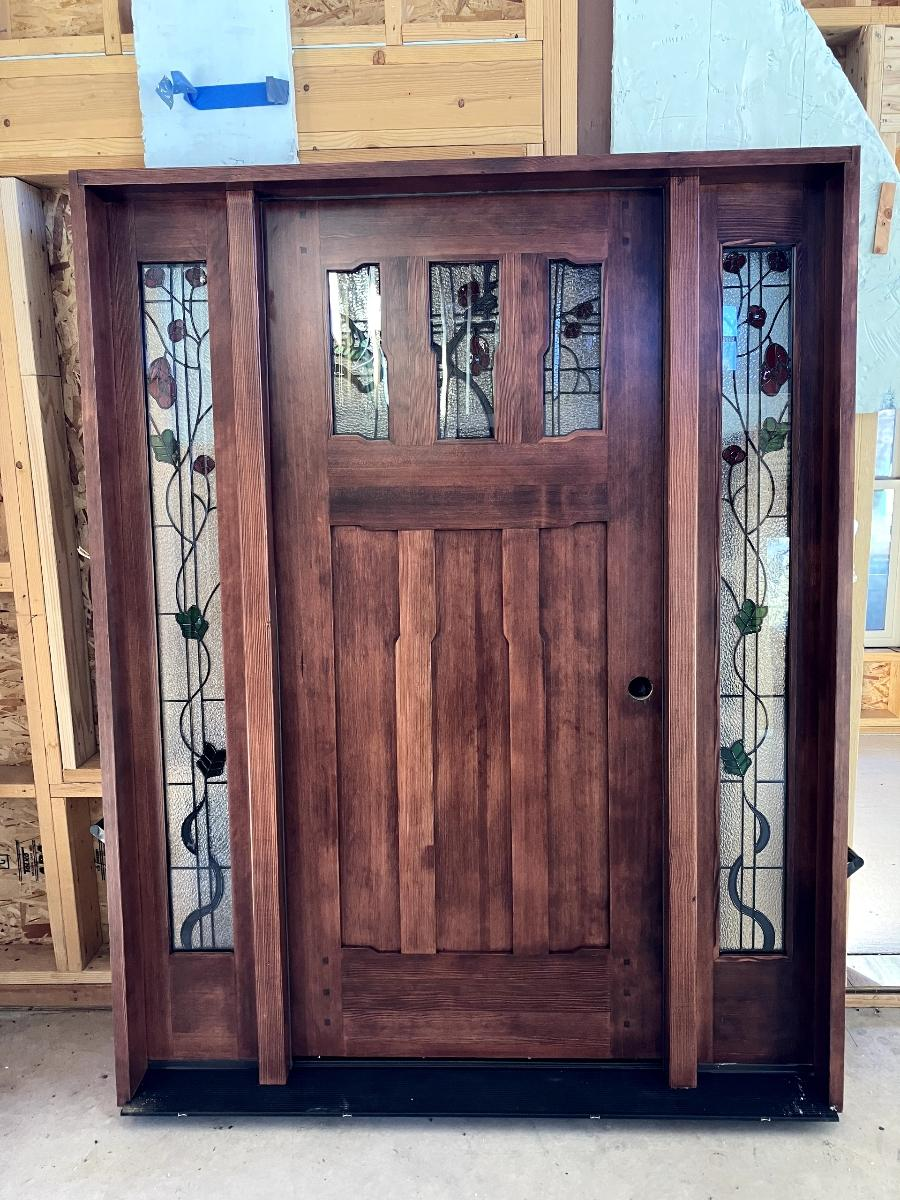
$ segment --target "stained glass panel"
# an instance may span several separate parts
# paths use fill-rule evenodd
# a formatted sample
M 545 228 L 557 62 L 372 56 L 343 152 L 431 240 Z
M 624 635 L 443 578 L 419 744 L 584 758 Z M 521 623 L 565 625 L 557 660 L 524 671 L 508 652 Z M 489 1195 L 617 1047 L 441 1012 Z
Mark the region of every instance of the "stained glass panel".
M 351 271 L 328 271 L 328 286 L 331 344 L 331 364 L 333 403 L 333 430 L 335 434 L 358 434 L 370 439 L 387 439 L 389 435 L 387 365 L 382 345 L 380 275 L 379 266 L 368 264 Z
M 723 356 L 720 565 L 720 951 L 726 954 L 784 951 L 785 852 L 787 820 L 787 750 L 792 352 L 792 249 L 730 248 L 723 252 Z
M 549 264 L 550 342 L 544 361 L 544 431 L 546 436 L 560 436 L 577 430 L 600 429 L 602 422 L 601 405 L 600 336 L 601 264 L 579 265 L 563 260 L 551 260 Z
M 148 263 L 141 267 L 140 283 L 142 306 L 151 511 L 153 541 L 164 797 L 167 831 L 172 943 L 173 950 L 220 950 L 233 948 L 230 860 L 216 490 L 217 481 L 210 366 L 207 266 L 201 263 Z
M 431 344 L 437 358 L 438 434 L 440 439 L 493 438 L 494 434 L 494 361 L 500 335 L 499 298 L 499 264 L 496 260 L 476 263 L 432 263 L 430 269 Z

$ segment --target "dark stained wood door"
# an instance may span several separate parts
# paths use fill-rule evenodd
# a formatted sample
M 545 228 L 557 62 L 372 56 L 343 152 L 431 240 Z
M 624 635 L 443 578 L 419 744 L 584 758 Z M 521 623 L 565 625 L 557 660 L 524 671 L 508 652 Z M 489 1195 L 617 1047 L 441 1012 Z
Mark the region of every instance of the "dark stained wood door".
M 293 1053 L 305 1055 L 635 1059 L 662 1055 L 662 405 L 662 199 L 656 191 L 625 191 L 269 203 L 265 216 L 272 475 Z

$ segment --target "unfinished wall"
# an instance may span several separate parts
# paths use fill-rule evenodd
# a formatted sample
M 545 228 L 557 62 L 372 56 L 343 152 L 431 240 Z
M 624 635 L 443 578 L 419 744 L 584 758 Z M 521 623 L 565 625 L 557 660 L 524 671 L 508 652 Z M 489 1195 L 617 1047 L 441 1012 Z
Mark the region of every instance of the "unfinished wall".
M 738 5 L 729 0 L 615 0 L 611 145 L 614 152 L 639 152 L 860 144 L 862 148 L 857 403 L 859 410 L 872 411 L 895 404 L 900 390 L 900 235 L 895 228 L 889 255 L 877 256 L 871 253 L 880 183 L 900 179 L 894 163 L 852 87 L 799 0 L 761 0 L 751 5 Z

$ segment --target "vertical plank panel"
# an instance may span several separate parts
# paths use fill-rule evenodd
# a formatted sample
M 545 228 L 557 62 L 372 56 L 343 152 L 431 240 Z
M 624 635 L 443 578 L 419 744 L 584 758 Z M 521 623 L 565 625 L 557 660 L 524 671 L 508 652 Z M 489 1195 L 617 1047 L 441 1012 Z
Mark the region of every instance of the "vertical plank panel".
M 543 436 L 543 358 L 548 342 L 548 269 L 546 257 L 531 254 L 500 256 L 500 282 L 502 323 L 500 343 L 496 355 L 495 379 L 496 441 L 506 444 L 535 443 Z
M 436 952 L 435 904 L 432 649 L 436 626 L 434 531 L 420 530 L 399 532 L 400 635 L 396 647 L 396 686 L 399 832 L 401 952 L 413 954 L 428 954 Z
M 251 187 L 228 192 L 227 205 L 230 292 L 237 299 L 232 308 L 235 438 L 240 499 L 241 561 L 243 597 L 248 776 L 251 826 L 251 864 L 259 1074 L 261 1084 L 285 1083 L 291 1058 L 287 1014 L 287 980 L 280 802 L 280 769 L 277 756 L 277 683 L 273 641 L 274 609 L 269 481 L 267 410 L 263 373 L 265 356 L 261 335 L 260 292 L 262 281 L 255 197 Z
M 669 1081 L 672 1088 L 697 1086 L 697 712 L 696 708 L 697 652 L 699 341 L 700 206 L 699 177 L 692 175 L 671 177 L 669 190 L 667 286 L 667 384 L 668 396 L 666 441 L 666 595 L 679 598 L 666 606 L 666 698 L 664 742 L 667 748 L 667 905 L 666 950 Z
M 502 582 L 501 533 L 494 530 L 440 531 L 434 536 L 438 626 L 434 649 L 435 735 L 435 847 L 438 950 L 508 951 L 512 944 L 510 889 L 509 773 L 507 648 L 502 628 Z
M 393 952 L 400 948 L 400 920 L 398 874 L 398 844 L 395 676 L 395 644 L 399 630 L 398 599 L 398 534 L 337 527 L 332 536 L 339 817 L 340 825 L 341 927 L 343 944 Z
M 546 954 L 549 950 L 547 787 L 546 766 L 546 711 L 544 677 L 544 652 L 540 616 L 540 531 L 518 529 L 503 531 L 503 609 L 504 631 L 509 647 L 510 817 L 512 848 L 513 951 L 517 954 Z
M 542 635 L 546 649 L 548 792 L 549 824 L 550 949 L 558 952 L 609 944 L 609 873 L 606 700 L 607 691 L 606 598 L 606 528 L 601 525 L 541 530 L 540 578 Z
M 382 260 L 382 295 L 389 298 L 383 313 L 383 345 L 387 360 L 391 439 L 399 445 L 427 445 L 435 442 L 437 423 L 436 359 L 430 347 L 430 317 L 428 264 L 425 258 L 409 257 Z

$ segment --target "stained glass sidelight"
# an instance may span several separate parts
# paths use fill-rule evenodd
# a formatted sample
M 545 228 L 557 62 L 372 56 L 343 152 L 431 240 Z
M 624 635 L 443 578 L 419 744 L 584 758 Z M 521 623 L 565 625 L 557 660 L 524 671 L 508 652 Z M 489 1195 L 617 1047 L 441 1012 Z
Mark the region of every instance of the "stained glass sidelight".
M 335 434 L 357 434 L 370 439 L 385 439 L 389 437 L 387 364 L 382 346 L 380 271 L 377 265 L 367 264 L 350 271 L 328 271 L 328 279 L 333 409 L 333 430 Z
M 602 422 L 601 406 L 600 337 L 601 264 L 581 265 L 562 260 L 551 260 L 549 264 L 550 341 L 544 362 L 544 433 L 549 436 L 560 436 L 577 430 L 600 429 Z
M 723 254 L 723 344 L 720 567 L 720 859 L 719 945 L 723 953 L 783 952 L 787 797 L 786 785 L 790 547 L 790 472 L 792 365 L 792 252 L 789 248 L 726 248 Z
M 494 360 L 500 337 L 499 297 L 499 264 L 496 260 L 476 263 L 431 263 L 430 270 L 431 343 L 437 358 L 438 436 L 442 439 L 491 438 L 494 434 Z
M 145 263 L 140 274 L 143 327 L 150 494 L 153 544 L 164 795 L 167 831 L 172 944 L 174 950 L 219 950 L 232 948 L 232 917 L 216 491 L 217 469 L 213 432 L 206 263 Z

